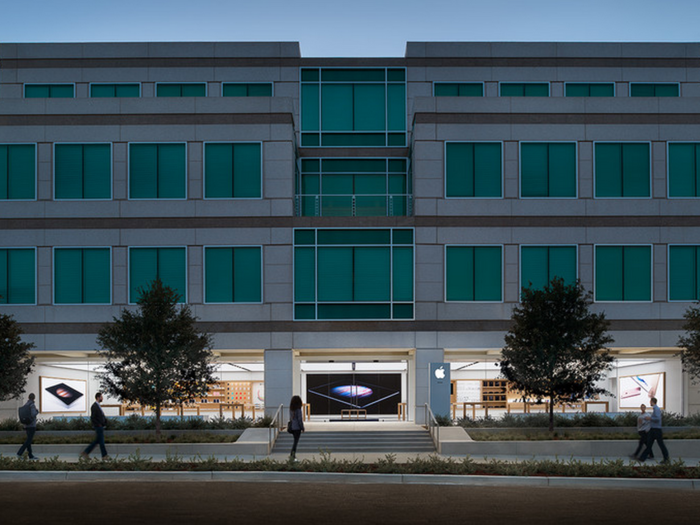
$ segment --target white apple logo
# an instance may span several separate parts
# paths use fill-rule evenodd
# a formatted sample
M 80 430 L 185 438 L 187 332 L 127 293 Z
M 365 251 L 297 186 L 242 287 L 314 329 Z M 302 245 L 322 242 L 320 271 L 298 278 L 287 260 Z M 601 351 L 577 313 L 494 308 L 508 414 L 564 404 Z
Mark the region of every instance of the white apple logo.
M 440 379 L 444 379 L 445 377 L 445 373 L 444 368 L 442 365 L 441 367 L 435 370 L 435 374 L 436 378 Z

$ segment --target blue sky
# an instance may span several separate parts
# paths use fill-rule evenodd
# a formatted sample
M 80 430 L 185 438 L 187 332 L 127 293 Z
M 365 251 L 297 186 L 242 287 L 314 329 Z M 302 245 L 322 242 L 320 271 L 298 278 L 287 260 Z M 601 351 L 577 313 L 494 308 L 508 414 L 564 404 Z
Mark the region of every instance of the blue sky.
M 0 0 L 0 42 L 181 41 L 300 41 L 303 56 L 403 56 L 406 41 L 641 41 L 700 42 L 700 0 L 351 0 L 118 0 Z

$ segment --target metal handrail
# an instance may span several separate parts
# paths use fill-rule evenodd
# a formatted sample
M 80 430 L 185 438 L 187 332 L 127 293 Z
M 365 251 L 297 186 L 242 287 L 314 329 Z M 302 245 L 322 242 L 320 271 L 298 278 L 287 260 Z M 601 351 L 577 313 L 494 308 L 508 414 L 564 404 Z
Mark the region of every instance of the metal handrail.
M 284 405 L 280 405 L 274 415 L 270 424 L 268 428 L 268 455 L 270 454 L 278 437 L 280 430 L 284 427 L 283 423 Z
M 440 427 L 431 409 L 427 403 L 423 406 L 425 406 L 425 418 L 431 438 L 439 455 L 441 453 L 441 449 L 439 437 L 439 429 Z

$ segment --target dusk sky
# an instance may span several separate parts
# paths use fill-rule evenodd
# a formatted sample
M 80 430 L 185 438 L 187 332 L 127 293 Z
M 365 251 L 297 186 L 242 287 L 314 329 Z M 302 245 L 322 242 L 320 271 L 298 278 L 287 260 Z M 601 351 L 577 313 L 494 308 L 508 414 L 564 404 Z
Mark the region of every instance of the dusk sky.
M 0 42 L 237 41 L 300 41 L 303 56 L 403 56 L 406 41 L 603 41 L 700 42 L 700 0 L 589 0 L 585 2 L 569 0 L 356 0 L 351 2 L 328 0 L 257 0 L 244 2 L 239 0 L 123 0 L 116 2 L 101 0 L 0 0 Z

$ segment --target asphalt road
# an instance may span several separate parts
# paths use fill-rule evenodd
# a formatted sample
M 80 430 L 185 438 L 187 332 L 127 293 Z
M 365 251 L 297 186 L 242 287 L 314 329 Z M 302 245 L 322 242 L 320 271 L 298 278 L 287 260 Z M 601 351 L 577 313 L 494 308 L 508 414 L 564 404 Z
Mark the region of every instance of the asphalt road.
M 697 524 L 700 516 L 700 497 L 697 491 L 597 489 L 537 487 L 465 487 L 441 485 L 373 485 L 351 484 L 211 482 L 190 483 L 172 482 L 88 482 L 29 482 L 25 483 L 4 483 L 0 485 L 0 524 L 17 524 L 181 524 L 317 524 L 342 525 L 446 523 L 488 523 L 563 524 L 631 524 L 650 523 Z

